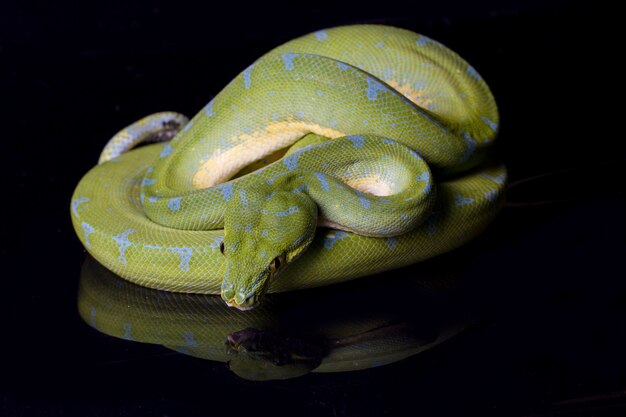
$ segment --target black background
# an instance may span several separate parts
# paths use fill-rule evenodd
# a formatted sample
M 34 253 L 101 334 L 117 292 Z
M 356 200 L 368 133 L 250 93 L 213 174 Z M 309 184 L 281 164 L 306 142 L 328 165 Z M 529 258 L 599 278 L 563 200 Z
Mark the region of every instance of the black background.
M 609 42 L 593 4 L 555 1 L 471 2 L 292 3 L 186 2 L 55 2 L 5 3 L 0 10 L 0 120 L 2 168 L 1 279 L 0 415 L 173 416 L 277 414 L 281 415 L 354 416 L 375 415 L 482 416 L 625 415 L 626 345 L 622 336 L 626 323 L 626 286 L 623 282 L 624 231 L 623 158 L 618 147 L 621 138 L 608 116 L 610 104 L 602 96 L 613 94 L 603 69 L 609 65 L 598 46 Z M 429 35 L 452 48 L 476 67 L 491 87 L 501 110 L 501 131 L 496 152 L 508 165 L 512 182 L 542 174 L 554 174 L 511 189 L 508 205 L 490 230 L 469 248 L 476 254 L 465 271 L 484 307 L 485 318 L 478 326 L 429 351 L 396 364 L 351 374 L 311 375 L 287 382 L 255 383 L 237 379 L 224 365 L 166 353 L 165 348 L 126 342 L 97 333 L 82 322 L 76 312 L 76 288 L 84 252 L 70 225 L 69 200 L 76 182 L 95 163 L 103 145 L 115 131 L 152 112 L 172 109 L 192 116 L 235 75 L 264 52 L 293 37 L 322 28 L 351 23 L 385 23 Z

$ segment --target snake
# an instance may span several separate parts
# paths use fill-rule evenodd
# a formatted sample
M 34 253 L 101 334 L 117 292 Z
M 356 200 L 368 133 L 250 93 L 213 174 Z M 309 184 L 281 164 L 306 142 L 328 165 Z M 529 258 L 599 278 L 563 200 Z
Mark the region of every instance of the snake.
M 209 361 L 226 363 L 229 369 L 239 377 L 250 380 L 270 380 L 295 378 L 310 373 L 327 373 L 348 372 L 388 365 L 418 354 L 451 338 L 474 324 L 476 313 L 471 301 L 459 291 L 463 276 L 449 269 L 459 264 L 442 263 L 419 269 L 419 274 L 356 282 L 337 288 L 321 287 L 310 292 L 270 294 L 252 311 L 243 312 L 226 307 L 219 297 L 201 294 L 185 294 L 161 291 L 139 286 L 122 279 L 88 256 L 83 263 L 77 301 L 80 317 L 92 328 L 103 334 L 132 343 L 160 345 L 173 352 L 165 351 L 165 355 L 177 353 Z M 398 285 L 413 293 L 420 307 L 395 305 L 394 300 L 378 297 L 381 290 Z M 319 311 L 314 315 L 309 314 L 310 310 Z
M 85 249 L 108 269 L 135 284 L 171 292 L 219 294 L 227 305 L 244 311 L 258 306 L 266 293 L 298 290 L 342 282 L 419 262 L 459 247 L 484 232 L 502 206 L 507 177 L 506 166 L 487 155 L 499 131 L 499 113 L 492 93 L 478 71 L 449 48 L 426 36 L 389 25 L 360 24 L 323 29 L 287 42 L 255 60 L 190 120 L 176 112 L 161 112 L 146 117 L 117 132 L 104 147 L 98 164 L 80 179 L 69 204 L 73 226 Z M 381 295 L 396 298 L 399 303 L 411 302 L 411 294 L 400 292 Z

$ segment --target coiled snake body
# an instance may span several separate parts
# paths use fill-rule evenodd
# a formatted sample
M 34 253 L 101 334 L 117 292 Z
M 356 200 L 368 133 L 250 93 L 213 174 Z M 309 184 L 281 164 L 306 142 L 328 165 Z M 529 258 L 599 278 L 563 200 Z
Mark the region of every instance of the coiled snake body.
M 117 133 L 105 147 L 99 164 L 86 174 L 76 188 L 70 207 L 75 230 L 88 251 L 109 269 L 132 282 L 154 288 L 178 292 L 219 293 L 228 304 L 243 310 L 254 307 L 266 291 L 284 291 L 330 284 L 410 264 L 456 248 L 480 233 L 494 217 L 500 206 L 507 174 L 504 166 L 486 160 L 485 151 L 494 140 L 498 124 L 497 107 L 489 89 L 478 73 L 455 53 L 427 37 L 393 27 L 374 25 L 355 25 L 324 30 L 293 40 L 267 53 L 238 76 L 190 121 L 175 113 L 160 113 L 147 117 Z M 140 142 L 173 137 L 168 143 L 148 145 L 126 152 Z M 393 297 L 411 297 L 400 292 Z

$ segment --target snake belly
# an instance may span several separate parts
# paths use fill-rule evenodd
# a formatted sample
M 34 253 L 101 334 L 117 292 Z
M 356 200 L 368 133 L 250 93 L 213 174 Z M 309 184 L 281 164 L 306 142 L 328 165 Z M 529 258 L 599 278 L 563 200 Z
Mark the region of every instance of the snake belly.
M 494 97 L 476 70 L 456 54 L 433 39 L 402 29 L 379 25 L 355 25 L 322 30 L 291 41 L 266 54 L 236 77 L 168 142 L 128 150 L 143 139 L 125 129 L 113 138 L 105 149 L 101 163 L 88 172 L 79 183 L 71 200 L 71 216 L 76 233 L 87 250 L 109 270 L 136 284 L 168 291 L 212 294 L 219 293 L 229 267 L 219 248 L 224 240 L 224 217 L 237 215 L 233 201 L 245 202 L 245 195 L 260 182 L 269 184 L 276 177 L 300 168 L 305 159 L 313 179 L 302 186 L 327 194 L 330 201 L 346 188 L 356 203 L 339 212 L 356 219 L 368 213 L 375 218 L 389 217 L 399 200 L 394 199 L 394 178 L 412 178 L 408 188 L 425 189 L 428 182 L 436 192 L 417 221 L 410 212 L 393 217 L 395 224 L 411 224 L 406 232 L 356 233 L 345 227 L 319 227 L 309 247 L 270 284 L 268 292 L 280 292 L 331 284 L 419 262 L 458 247 L 480 234 L 494 218 L 500 208 L 507 176 L 505 167 L 485 157 L 496 136 L 499 119 Z M 390 147 L 403 148 L 428 165 L 427 170 L 394 165 L 395 158 L 387 156 Z M 338 143 L 329 156 L 319 152 L 326 144 L 302 146 L 311 137 Z M 182 125 L 184 119 L 160 115 L 141 121 L 135 128 L 157 121 Z M 343 171 L 324 172 L 330 160 L 338 160 L 349 155 L 340 165 Z M 353 155 L 362 151 L 364 163 Z M 344 204 L 339 200 L 326 206 Z

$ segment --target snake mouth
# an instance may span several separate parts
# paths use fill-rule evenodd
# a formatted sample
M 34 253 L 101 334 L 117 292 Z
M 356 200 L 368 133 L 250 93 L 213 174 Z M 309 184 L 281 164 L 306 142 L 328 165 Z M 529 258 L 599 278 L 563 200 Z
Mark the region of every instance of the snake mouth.
M 248 311 L 254 309 L 258 304 L 259 303 L 249 304 L 239 304 L 233 299 L 226 301 L 227 306 L 233 308 L 235 308 L 241 311 Z
M 234 287 L 226 287 L 222 289 L 221 297 L 228 307 L 235 308 L 241 311 L 248 311 L 258 306 L 260 297 L 256 294 L 254 292 L 246 293 L 240 291 L 235 293 Z
M 221 289 L 221 297 L 228 307 L 235 308 L 241 311 L 248 311 L 258 306 L 263 295 L 267 290 L 266 285 L 271 275 L 268 270 L 264 270 L 256 279 L 249 288 L 242 288 L 230 282 L 223 282 Z

